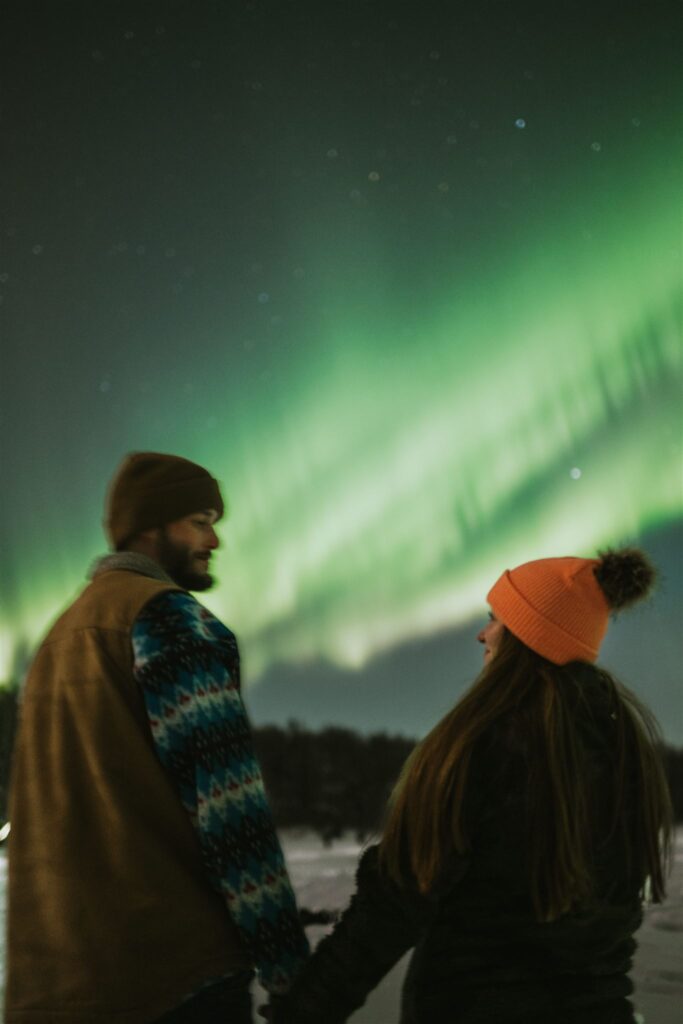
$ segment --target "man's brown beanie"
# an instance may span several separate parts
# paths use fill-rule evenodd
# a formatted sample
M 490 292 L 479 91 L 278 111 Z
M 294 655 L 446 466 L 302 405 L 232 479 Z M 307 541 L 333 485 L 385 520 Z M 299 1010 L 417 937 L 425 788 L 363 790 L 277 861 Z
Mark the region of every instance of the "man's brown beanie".
M 137 452 L 128 455 L 113 478 L 107 494 L 104 527 L 112 546 L 118 551 L 135 535 L 147 529 L 160 527 L 192 513 L 207 509 L 215 509 L 220 519 L 224 512 L 224 504 L 217 481 L 202 467 L 181 457 L 151 452 Z

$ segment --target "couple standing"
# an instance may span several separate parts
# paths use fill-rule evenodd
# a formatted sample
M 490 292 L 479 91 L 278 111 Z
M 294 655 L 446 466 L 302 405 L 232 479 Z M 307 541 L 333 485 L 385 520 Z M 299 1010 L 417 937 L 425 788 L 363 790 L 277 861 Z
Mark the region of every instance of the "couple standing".
M 52 627 L 33 660 L 25 686 L 12 772 L 6 1024 L 247 1024 L 252 1020 L 250 986 L 255 971 L 271 998 L 264 1014 L 276 1024 L 342 1024 L 405 951 L 415 949 L 402 994 L 402 1023 L 627 1024 L 634 1021 L 628 976 L 645 888 L 661 901 L 671 813 L 652 714 L 594 663 L 611 612 L 646 596 L 655 575 L 642 552 L 630 549 L 596 558 L 539 559 L 502 574 L 488 594 L 491 616 L 477 638 L 484 644 L 484 668 L 468 692 L 416 748 L 394 787 L 381 843 L 366 850 L 359 862 L 356 893 L 335 929 L 310 956 L 262 781 L 240 692 L 239 653 L 234 635 L 189 593 L 211 587 L 210 563 L 224 506 L 218 483 L 205 469 L 177 456 L 137 452 L 125 459 L 108 490 L 106 528 L 114 551 L 95 563 L 88 586 Z

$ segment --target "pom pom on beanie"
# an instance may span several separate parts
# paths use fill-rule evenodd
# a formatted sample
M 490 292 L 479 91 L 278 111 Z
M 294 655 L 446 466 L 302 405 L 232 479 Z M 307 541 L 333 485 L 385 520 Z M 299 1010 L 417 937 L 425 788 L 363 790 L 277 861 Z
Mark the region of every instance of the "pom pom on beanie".
M 625 548 L 617 551 L 610 549 L 599 553 L 595 574 L 599 584 L 611 608 L 615 611 L 630 607 L 649 595 L 656 578 L 656 570 L 643 552 L 635 548 Z
M 627 548 L 620 551 L 605 551 L 596 560 L 571 557 L 542 559 L 526 563 L 504 573 L 490 590 L 487 599 L 497 618 L 519 639 L 534 651 L 556 664 L 562 665 L 574 660 L 595 661 L 607 628 L 610 612 L 630 606 L 648 595 L 653 585 L 656 573 L 644 554 L 637 549 Z
M 135 452 L 126 457 L 111 482 L 106 501 L 104 527 L 112 546 L 119 550 L 135 535 L 147 529 L 160 527 L 192 513 L 207 509 L 214 509 L 220 518 L 224 513 L 224 504 L 217 481 L 202 467 L 181 457 L 153 452 Z

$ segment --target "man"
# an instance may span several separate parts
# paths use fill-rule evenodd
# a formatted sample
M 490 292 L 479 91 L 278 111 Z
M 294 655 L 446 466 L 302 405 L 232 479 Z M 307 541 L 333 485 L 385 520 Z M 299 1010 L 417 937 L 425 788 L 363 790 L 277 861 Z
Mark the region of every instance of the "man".
M 89 585 L 53 626 L 37 653 L 26 681 L 13 766 L 9 862 L 7 1024 L 98 1024 L 191 1024 L 246 1024 L 251 1021 L 250 981 L 256 968 L 263 986 L 273 995 L 284 992 L 309 952 L 265 795 L 240 694 L 239 657 L 235 636 L 188 593 L 211 587 L 210 560 L 219 543 L 214 525 L 225 511 L 218 484 L 206 470 L 180 457 L 147 452 L 128 455 L 110 486 L 105 525 L 115 552 L 96 561 Z

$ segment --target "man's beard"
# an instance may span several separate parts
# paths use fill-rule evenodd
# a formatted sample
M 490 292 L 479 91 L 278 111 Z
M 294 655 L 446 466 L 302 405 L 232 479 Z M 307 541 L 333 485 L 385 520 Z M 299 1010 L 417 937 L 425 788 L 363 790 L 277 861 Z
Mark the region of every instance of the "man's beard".
M 193 553 L 189 547 L 183 544 L 171 541 L 165 531 L 161 528 L 158 546 L 158 559 L 160 564 L 173 581 L 185 590 L 194 591 L 206 591 L 214 585 L 214 577 L 207 572 L 199 572 L 194 569 Z

